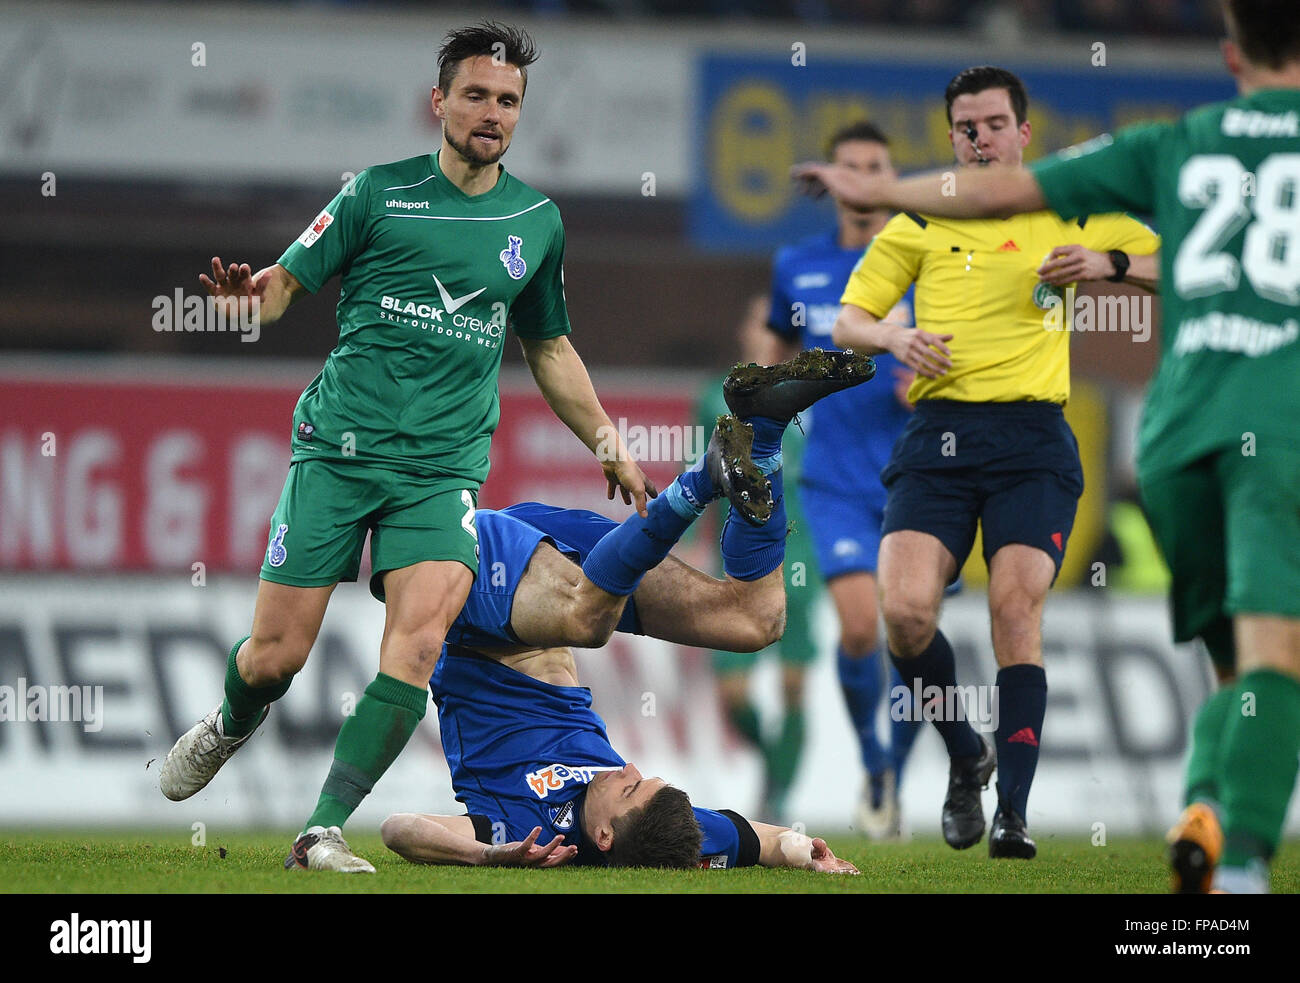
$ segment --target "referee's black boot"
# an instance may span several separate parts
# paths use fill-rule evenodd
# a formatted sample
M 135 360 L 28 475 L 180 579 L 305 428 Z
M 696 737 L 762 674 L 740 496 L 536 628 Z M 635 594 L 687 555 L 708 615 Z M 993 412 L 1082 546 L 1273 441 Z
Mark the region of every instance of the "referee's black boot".
M 999 786 L 999 805 L 995 813 L 989 839 L 989 857 L 994 858 L 1009 858 L 1032 859 L 1036 856 L 1036 844 L 1028 835 L 1025 821 L 1008 802 L 1002 799 Z
M 981 790 L 986 788 L 996 765 L 996 751 L 988 741 L 981 737 L 982 751 L 979 755 L 950 758 L 950 773 L 948 791 L 942 810 L 942 828 L 945 841 L 955 849 L 966 849 L 978 843 L 983 836 L 986 827 L 981 800 Z
M 723 384 L 724 399 L 731 410 L 740 419 L 757 416 L 788 421 L 823 397 L 868 381 L 874 377 L 876 369 L 873 358 L 847 350 L 842 352 L 811 349 L 775 366 L 759 366 L 755 363 L 739 364 L 732 369 Z
M 703 462 L 713 486 L 725 495 L 738 514 L 753 526 L 764 525 L 774 512 L 775 504 L 772 497 L 771 482 L 752 460 L 753 428 L 730 415 L 718 416 Z

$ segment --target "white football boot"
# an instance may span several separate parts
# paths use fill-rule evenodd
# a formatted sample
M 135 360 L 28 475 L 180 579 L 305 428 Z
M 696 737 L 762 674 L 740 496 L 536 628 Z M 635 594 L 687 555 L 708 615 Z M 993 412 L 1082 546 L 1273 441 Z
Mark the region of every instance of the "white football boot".
M 186 799 L 205 787 L 229 757 L 250 738 L 255 730 L 240 738 L 227 738 L 223 731 L 221 708 L 218 706 L 177 740 L 164 761 L 160 774 L 160 788 L 165 796 L 174 801 Z M 265 719 L 269 711 L 269 707 L 263 709 L 258 725 Z
M 375 868 L 367 861 L 355 855 L 343 838 L 340 827 L 332 826 L 327 829 L 321 826 L 313 826 L 304 831 L 295 841 L 290 854 L 284 863 L 285 870 L 321 870 L 348 873 L 375 873 Z
M 873 783 L 869 774 L 864 784 L 864 788 L 856 810 L 857 823 L 862 834 L 873 840 L 880 841 L 897 840 L 901 838 L 901 818 L 893 769 L 888 769 L 880 775 L 878 792 L 873 795 Z

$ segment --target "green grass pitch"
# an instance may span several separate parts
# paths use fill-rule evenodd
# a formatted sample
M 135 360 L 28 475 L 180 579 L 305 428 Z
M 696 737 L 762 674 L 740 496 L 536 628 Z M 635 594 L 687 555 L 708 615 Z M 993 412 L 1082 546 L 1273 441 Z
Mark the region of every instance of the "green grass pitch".
M 190 832 L 49 830 L 35 832 L 0 830 L 0 892 L 107 894 L 156 893 L 511 893 L 1163 893 L 1169 888 L 1161 840 L 1112 837 L 1105 846 L 1092 846 L 1087 836 L 1043 835 L 1036 861 L 989 860 L 984 842 L 966 852 L 953 852 L 937 838 L 875 845 L 849 835 L 827 838 L 835 853 L 852 861 L 863 874 L 858 877 L 820 875 L 802 871 L 759 869 L 675 872 L 578 868 L 523 870 L 416 866 L 387 852 L 378 835 L 349 830 L 348 839 L 354 850 L 376 864 L 376 877 L 286 872 L 281 867 L 292 837 L 283 833 L 209 833 L 205 847 L 192 845 Z M 1300 892 L 1300 841 L 1285 843 L 1274 866 L 1273 892 Z

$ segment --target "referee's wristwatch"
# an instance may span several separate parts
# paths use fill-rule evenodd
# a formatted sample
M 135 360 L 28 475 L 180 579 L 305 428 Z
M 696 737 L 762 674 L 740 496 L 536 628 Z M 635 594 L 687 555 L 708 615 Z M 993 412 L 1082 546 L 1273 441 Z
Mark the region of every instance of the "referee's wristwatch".
M 1108 255 L 1114 266 L 1115 270 L 1115 274 L 1105 279 L 1112 282 L 1122 282 L 1127 275 L 1130 265 L 1130 257 L 1122 250 L 1115 249 L 1109 251 Z

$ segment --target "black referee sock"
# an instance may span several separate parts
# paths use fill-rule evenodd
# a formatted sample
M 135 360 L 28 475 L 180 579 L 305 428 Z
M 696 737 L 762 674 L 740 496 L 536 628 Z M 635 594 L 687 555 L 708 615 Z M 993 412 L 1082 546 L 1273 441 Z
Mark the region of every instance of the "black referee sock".
M 901 678 L 902 684 L 914 693 L 920 691 L 922 706 L 913 706 L 913 712 L 922 720 L 934 714 L 932 722 L 945 742 L 950 758 L 976 756 L 982 752 L 982 742 L 965 717 L 961 701 L 948 695 L 955 693 L 955 657 L 949 642 L 941 631 L 937 630 L 927 649 L 914 658 L 904 659 L 890 651 L 890 657 Z M 934 695 L 925 692 L 932 687 L 938 687 L 939 701 L 926 710 L 923 704 Z M 948 719 L 945 709 L 954 707 L 956 719 Z
M 998 762 L 998 786 L 1000 799 L 1008 803 L 1022 819 L 1026 819 L 1027 802 L 1039 755 L 1039 745 L 1047 698 L 1047 684 L 1043 667 L 1030 664 L 1017 664 L 1000 669 L 996 677 L 998 720 L 995 736 Z

